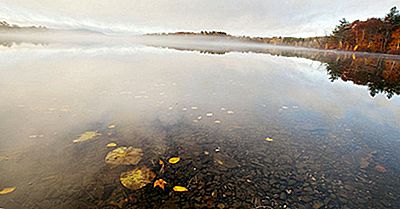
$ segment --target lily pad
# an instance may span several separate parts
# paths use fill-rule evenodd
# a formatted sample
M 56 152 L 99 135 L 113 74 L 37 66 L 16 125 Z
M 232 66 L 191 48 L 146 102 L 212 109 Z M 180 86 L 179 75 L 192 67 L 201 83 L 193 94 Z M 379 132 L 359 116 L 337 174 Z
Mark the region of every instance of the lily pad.
M 80 136 L 78 139 L 73 140 L 73 143 L 78 143 L 90 140 L 96 137 L 97 136 L 101 135 L 100 133 L 93 131 L 90 131 L 86 132 L 81 135 Z
M 140 189 L 147 185 L 148 184 L 155 178 L 156 174 L 148 168 L 144 166 L 144 167 L 135 168 L 135 169 L 125 172 L 120 175 L 120 181 L 123 186 L 129 189 L 136 190 Z
M 115 149 L 108 153 L 105 159 L 106 164 L 117 165 L 136 165 L 141 159 L 143 155 L 142 149 L 138 148 L 128 147 L 120 147 Z

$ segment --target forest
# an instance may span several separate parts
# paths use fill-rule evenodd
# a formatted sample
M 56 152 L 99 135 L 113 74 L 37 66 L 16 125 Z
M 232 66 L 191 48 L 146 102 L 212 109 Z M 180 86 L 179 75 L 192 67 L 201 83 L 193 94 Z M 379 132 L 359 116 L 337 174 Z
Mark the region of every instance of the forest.
M 286 37 L 259 38 L 259 41 L 272 44 L 281 45 L 289 45 L 325 49 L 333 49 L 349 51 L 357 51 L 379 53 L 400 54 L 400 11 L 394 6 L 384 18 L 370 18 L 364 21 L 357 20 L 352 22 L 350 22 L 344 18 L 340 20 L 340 24 L 336 26 L 331 35 L 327 36 L 319 37 L 302 38 Z

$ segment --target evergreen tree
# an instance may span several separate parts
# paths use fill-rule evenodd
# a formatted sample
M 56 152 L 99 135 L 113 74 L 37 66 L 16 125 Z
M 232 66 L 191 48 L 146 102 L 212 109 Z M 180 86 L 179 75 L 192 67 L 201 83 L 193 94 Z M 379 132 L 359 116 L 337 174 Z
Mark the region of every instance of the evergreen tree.
M 400 25 L 400 13 L 396 6 L 391 8 L 389 13 L 387 14 L 385 18 L 384 17 L 385 22 L 387 22 L 393 25 Z

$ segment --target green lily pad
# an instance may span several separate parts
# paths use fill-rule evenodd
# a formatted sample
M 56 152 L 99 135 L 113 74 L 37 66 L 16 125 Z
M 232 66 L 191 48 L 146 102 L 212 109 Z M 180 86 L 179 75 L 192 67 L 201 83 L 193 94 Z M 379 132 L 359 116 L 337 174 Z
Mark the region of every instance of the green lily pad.
M 151 182 L 155 178 L 156 174 L 148 168 L 144 166 L 142 167 L 136 168 L 132 170 L 125 172 L 120 175 L 120 181 L 123 186 L 129 189 L 136 190 L 142 188 Z
M 134 165 L 138 164 L 141 159 L 143 155 L 142 149 L 138 148 L 128 147 L 118 147 L 107 154 L 105 158 L 105 162 L 108 164 L 115 165 Z

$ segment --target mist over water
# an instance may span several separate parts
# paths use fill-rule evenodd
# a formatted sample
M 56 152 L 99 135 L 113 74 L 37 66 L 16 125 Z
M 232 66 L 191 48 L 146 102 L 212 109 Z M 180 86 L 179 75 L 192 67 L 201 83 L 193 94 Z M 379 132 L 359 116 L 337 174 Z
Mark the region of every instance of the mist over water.
M 206 206 L 232 208 L 281 207 L 302 208 L 395 208 L 399 205 L 400 147 L 400 115 L 399 78 L 395 70 L 399 68 L 399 58 L 395 56 L 344 53 L 253 44 L 205 37 L 170 37 L 114 36 L 61 31 L 38 34 L 1 34 L 0 49 L 0 188 L 15 186 L 15 192 L 0 197 L 0 208 L 201 208 Z M 104 158 L 113 149 L 105 146 L 111 142 L 142 149 L 144 154 L 138 166 L 147 166 L 168 183 L 164 191 L 150 184 L 139 190 L 131 190 L 124 187 L 119 180 L 121 173 L 136 166 L 113 167 L 106 164 Z M 181 156 L 181 161 L 174 165 L 167 164 L 164 173 L 160 172 L 159 159 L 166 161 L 172 156 Z M 96 138 L 80 143 L 72 142 L 89 130 L 100 134 Z M 188 193 L 173 193 L 174 184 L 188 187 Z

